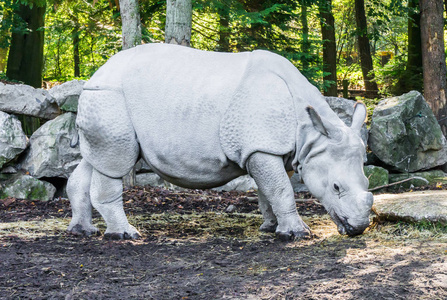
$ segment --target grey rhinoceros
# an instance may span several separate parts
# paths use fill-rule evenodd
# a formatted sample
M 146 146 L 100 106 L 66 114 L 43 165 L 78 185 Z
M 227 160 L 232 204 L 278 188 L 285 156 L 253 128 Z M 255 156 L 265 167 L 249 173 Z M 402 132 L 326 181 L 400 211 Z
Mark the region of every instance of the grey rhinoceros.
M 363 172 L 363 156 L 365 148 L 359 133 L 366 116 L 366 107 L 357 103 L 351 127 L 347 127 L 330 108 L 320 93 L 287 59 L 267 51 L 231 54 L 200 51 L 185 47 L 162 44 L 147 44 L 118 53 L 99 69 L 85 85 L 79 100 L 77 123 L 83 159 L 69 179 L 67 190 L 71 202 L 73 215 L 68 230 L 76 234 L 97 234 L 97 229 L 92 225 L 91 208 L 96 208 L 105 220 L 107 227 L 104 238 L 139 238 L 139 232 L 128 223 L 122 204 L 122 177 L 128 173 L 140 156 L 164 179 L 177 185 L 192 188 L 209 188 L 219 186 L 243 174 L 251 174 L 259 187 L 259 204 L 264 220 L 260 230 L 277 233 L 281 238 L 288 239 L 310 236 L 310 230 L 297 213 L 293 190 L 286 171 L 299 171 L 312 194 L 320 200 L 336 223 L 341 234 L 358 235 L 369 225 L 369 216 L 374 197 L 367 191 L 368 181 Z

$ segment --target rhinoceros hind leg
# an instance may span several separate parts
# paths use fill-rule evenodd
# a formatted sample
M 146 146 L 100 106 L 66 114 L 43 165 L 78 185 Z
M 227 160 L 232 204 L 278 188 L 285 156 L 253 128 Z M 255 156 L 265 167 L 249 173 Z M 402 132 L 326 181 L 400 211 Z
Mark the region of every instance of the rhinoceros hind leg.
M 248 172 L 254 179 L 258 186 L 260 193 L 261 210 L 264 216 L 267 215 L 266 221 L 271 223 L 273 219 L 268 211 L 268 207 L 263 209 L 264 202 L 269 202 L 273 213 L 276 217 L 278 224 L 275 231 L 278 237 L 282 240 L 292 240 L 311 237 L 311 233 L 309 228 L 303 221 L 297 212 L 293 189 L 284 166 L 283 157 L 261 152 L 256 152 L 249 157 L 248 162 Z M 269 224 L 266 224 L 264 228 L 269 229 Z M 267 201 L 262 201 L 264 196 Z
M 135 227 L 129 224 L 123 208 L 122 189 L 122 179 L 109 177 L 101 173 L 95 169 L 93 169 L 90 191 L 92 205 L 102 216 L 106 222 L 107 228 L 104 235 L 104 239 L 136 239 L 141 236 Z
M 99 230 L 92 224 L 92 206 L 90 198 L 90 186 L 92 170 L 92 166 L 88 162 L 83 159 L 74 171 L 70 177 L 67 184 L 67 193 L 70 200 L 72 211 L 72 219 L 67 230 L 74 235 L 83 235 L 87 236 L 99 234 Z

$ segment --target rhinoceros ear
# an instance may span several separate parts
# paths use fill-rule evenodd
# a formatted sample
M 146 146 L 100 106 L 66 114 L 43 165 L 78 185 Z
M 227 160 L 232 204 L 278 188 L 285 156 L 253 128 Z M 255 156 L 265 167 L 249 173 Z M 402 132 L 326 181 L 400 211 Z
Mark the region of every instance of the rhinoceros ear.
M 306 110 L 309 115 L 315 129 L 325 136 L 327 137 L 329 136 L 328 132 L 323 123 L 319 115 L 314 109 L 312 106 L 308 106 L 307 108 L 306 106 Z
M 359 131 L 362 127 L 366 119 L 367 115 L 367 110 L 365 105 L 361 102 L 357 102 L 354 107 L 354 112 L 352 117 L 352 121 L 351 128 Z

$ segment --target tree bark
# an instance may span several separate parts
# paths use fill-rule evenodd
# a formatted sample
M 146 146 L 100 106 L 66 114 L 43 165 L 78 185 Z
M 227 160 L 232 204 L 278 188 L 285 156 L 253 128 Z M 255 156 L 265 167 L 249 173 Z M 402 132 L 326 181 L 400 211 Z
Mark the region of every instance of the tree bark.
M 79 30 L 80 28 L 79 23 L 77 19 L 75 19 L 74 22 L 74 27 L 72 33 L 73 50 L 74 68 L 74 76 L 76 77 L 80 77 L 80 54 L 79 45 L 80 41 L 79 34 L 80 34 Z
M 336 65 L 337 55 L 336 50 L 335 27 L 335 22 L 334 17 L 332 13 L 332 0 L 326 0 L 319 6 L 321 27 L 323 43 L 323 72 L 327 74 L 323 76 L 323 79 L 327 88 L 324 92 L 324 96 L 337 96 L 337 70 Z
M 26 24 L 29 31 L 25 33 L 21 32 L 12 32 L 11 41 L 7 65 L 7 71 L 6 75 L 11 79 L 18 80 L 23 82 L 36 88 L 42 88 L 42 82 L 43 57 L 44 37 L 45 5 L 40 7 L 34 3 L 32 9 L 30 6 L 21 4 L 15 14 L 15 18 L 21 18 Z
M 119 3 L 120 14 L 122 23 L 122 48 L 123 50 L 131 48 L 141 44 L 141 23 L 139 9 L 139 0 L 120 0 Z
M 378 92 L 378 88 L 376 82 L 373 81 L 375 76 L 374 72 L 369 39 L 367 31 L 367 23 L 365 11 L 364 0 L 355 0 L 356 21 L 357 27 L 357 36 L 361 65 L 365 88 L 368 96 L 371 97 L 376 97 Z
M 302 27 L 302 33 L 301 50 L 302 54 L 301 61 L 303 70 L 301 70 L 305 72 L 308 70 L 310 63 L 309 65 L 310 49 L 309 34 L 308 19 L 307 21 L 308 14 L 307 7 L 305 1 L 301 1 L 301 14 L 300 18 Z
M 139 9 L 139 0 L 120 0 L 117 6 L 119 6 L 120 13 L 122 25 L 122 51 L 136 46 L 141 44 L 142 37 L 141 36 L 141 23 Z M 124 186 L 128 187 L 132 187 L 136 185 L 136 170 L 135 165 L 129 173 L 123 177 L 123 182 Z
M 219 19 L 219 37 L 218 46 L 217 50 L 223 52 L 229 52 L 230 47 L 229 46 L 229 38 L 230 34 L 229 21 L 229 9 L 220 8 L 218 9 Z
M 166 18 L 165 37 L 165 41 L 166 43 L 182 45 L 186 46 L 190 46 L 191 35 L 192 21 L 192 7 L 191 0 L 167 0 Z
M 424 96 L 437 118 L 443 132 L 445 136 L 447 132 L 447 117 L 446 84 L 447 86 L 446 78 L 447 72 L 445 59 L 444 32 L 444 21 L 443 16 L 444 8 L 442 0 L 420 0 L 421 22 L 422 52 Z
M 422 93 L 423 87 L 423 76 L 422 57 L 421 38 L 420 21 L 419 0 L 408 0 L 408 39 L 407 43 L 408 47 L 408 52 L 406 69 L 402 76 L 399 80 L 397 88 L 395 92 L 401 94 L 412 90 L 416 90 Z

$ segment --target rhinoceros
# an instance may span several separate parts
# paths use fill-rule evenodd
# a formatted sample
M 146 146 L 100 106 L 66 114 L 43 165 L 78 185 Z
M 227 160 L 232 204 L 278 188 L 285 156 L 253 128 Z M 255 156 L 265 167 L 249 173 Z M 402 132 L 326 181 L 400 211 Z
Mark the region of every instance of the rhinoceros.
M 346 126 L 329 107 L 321 93 L 286 59 L 271 52 L 259 50 L 241 53 L 221 53 L 201 51 L 181 46 L 162 44 L 147 44 L 123 51 L 115 55 L 97 71 L 85 85 L 79 100 L 77 122 L 82 160 L 69 179 L 67 189 L 72 208 L 72 218 L 68 230 L 75 234 L 95 234 L 99 230 L 92 225 L 92 206 L 101 214 L 108 226 L 103 237 L 109 239 L 138 238 L 141 234 L 127 221 L 122 202 L 122 177 L 128 173 L 141 156 L 152 169 L 164 179 L 177 185 L 189 188 L 208 188 L 220 186 L 237 177 L 249 173 L 258 185 L 259 204 L 264 220 L 260 230 L 275 233 L 282 239 L 297 239 L 311 236 L 310 230 L 297 213 L 293 189 L 286 173 L 293 170 L 300 173 L 309 190 L 326 208 L 341 234 L 354 235 L 361 234 L 368 226 L 373 197 L 368 191 L 368 181 L 363 172 L 363 158 L 365 147 L 360 137 L 360 130 L 366 117 L 366 107 L 360 103 L 356 105 L 351 127 Z

